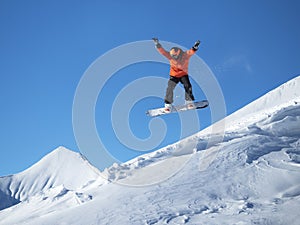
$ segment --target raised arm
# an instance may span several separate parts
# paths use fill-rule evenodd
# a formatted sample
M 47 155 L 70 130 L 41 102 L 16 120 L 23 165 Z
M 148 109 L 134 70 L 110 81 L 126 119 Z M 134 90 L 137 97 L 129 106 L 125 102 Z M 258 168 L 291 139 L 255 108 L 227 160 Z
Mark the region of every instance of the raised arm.
M 165 50 L 159 42 L 158 38 L 152 38 L 159 53 L 161 54 L 170 60 L 172 57 L 171 57 L 169 52 Z
M 198 49 L 201 42 L 198 40 L 197 40 L 191 49 L 186 52 L 188 55 L 192 55 L 195 54 L 195 53 Z

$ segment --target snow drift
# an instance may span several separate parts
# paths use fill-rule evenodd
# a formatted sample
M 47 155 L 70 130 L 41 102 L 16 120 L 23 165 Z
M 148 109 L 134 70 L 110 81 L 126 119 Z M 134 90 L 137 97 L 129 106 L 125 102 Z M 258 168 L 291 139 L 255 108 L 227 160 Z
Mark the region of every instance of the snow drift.
M 300 202 L 300 76 L 282 85 L 219 122 L 226 125 L 223 141 L 207 145 L 208 139 L 215 135 L 210 127 L 190 137 L 159 150 L 136 158 L 120 165 L 114 165 L 101 173 L 93 167 L 79 154 L 63 149 L 55 151 L 27 170 L 19 174 L 0 178 L 0 203 L 5 202 L 0 213 L 0 224 L 28 224 L 32 225 L 55 224 L 192 224 L 298 224 Z M 159 182 L 162 174 L 170 170 L 176 170 L 173 175 Z M 188 163 L 179 168 L 175 166 L 183 161 Z M 199 169 L 208 161 L 205 170 Z M 102 179 L 106 177 L 109 181 Z

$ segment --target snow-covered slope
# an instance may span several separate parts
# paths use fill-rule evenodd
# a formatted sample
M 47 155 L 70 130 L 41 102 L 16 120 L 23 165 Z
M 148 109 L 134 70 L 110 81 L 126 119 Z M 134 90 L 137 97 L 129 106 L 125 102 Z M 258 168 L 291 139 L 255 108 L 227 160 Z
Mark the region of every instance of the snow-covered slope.
M 28 170 L 23 172 L 22 183 L 27 184 L 25 189 L 26 197 L 22 198 L 18 191 L 10 192 L 22 188 L 6 189 L 7 180 L 16 178 L 5 177 L 0 180 L 1 190 L 14 200 L 23 201 L 14 206 L 0 211 L 0 225 L 21 224 L 39 225 L 62 224 L 128 224 L 132 225 L 149 224 L 293 224 L 299 224 L 300 190 L 300 76 L 270 92 L 219 122 L 220 126 L 226 125 L 223 140 L 206 145 L 210 139 L 221 134 L 217 133 L 211 134 L 211 127 L 204 130 L 190 137 L 152 153 L 141 156 L 121 165 L 114 165 L 106 170 L 99 176 L 89 164 L 81 158 L 78 162 L 71 163 L 74 167 L 65 168 L 65 173 L 61 174 L 53 168 L 47 169 L 53 159 L 48 156 L 49 160 L 41 161 L 32 167 L 38 184 L 34 184 Z M 38 177 L 39 172 L 47 174 L 51 177 L 55 174 L 55 182 L 51 185 L 41 185 L 44 176 Z M 88 175 L 84 175 L 78 182 L 73 183 L 72 178 L 85 170 Z M 71 156 L 81 157 L 77 154 L 65 150 L 64 164 Z M 104 182 L 102 177 L 108 177 L 111 182 Z M 78 170 L 74 169 L 78 164 L 84 167 Z M 204 170 L 202 164 L 207 164 Z M 63 166 L 55 162 L 56 166 Z M 59 179 L 57 174 L 63 175 Z M 18 174 L 11 177 L 22 176 Z M 31 191 L 31 183 L 34 191 Z
M 86 159 L 81 155 L 62 147 L 60 147 L 53 151 L 31 167 L 24 171 L 18 174 L 5 177 L 0 177 L 0 209 L 6 208 L 21 201 L 25 201 L 29 197 L 57 186 L 63 185 L 66 189 L 75 190 L 98 178 L 100 173 L 96 168 L 92 167 Z
M 290 136 L 294 133 L 299 136 L 300 123 L 297 116 L 300 116 L 300 113 L 293 109 L 298 107 L 300 103 L 300 75 L 273 90 L 239 110 L 213 125 L 192 136 L 150 154 L 141 156 L 121 165 L 115 165 L 109 168 L 104 171 L 108 178 L 112 180 L 119 180 L 119 183 L 134 185 L 139 185 L 152 184 L 173 175 L 182 167 L 175 169 L 178 165 L 182 166 L 189 162 L 192 153 L 201 151 L 211 146 L 217 145 L 221 142 L 226 142 L 228 138 L 228 134 L 237 133 L 241 135 L 246 135 L 251 132 L 258 133 L 263 132 L 259 126 L 264 123 L 269 123 L 262 128 L 267 130 L 274 135 L 283 135 L 288 131 Z M 202 161 L 200 167 L 205 169 L 207 167 L 206 162 L 210 163 L 215 156 L 219 148 L 214 151 L 206 151 L 207 159 Z M 145 180 L 142 168 L 146 167 L 151 164 L 150 172 L 150 176 Z M 165 168 L 162 171 L 160 164 Z M 142 180 L 138 180 L 140 175 Z M 127 179 L 122 181 L 125 176 Z M 173 157 L 178 155 L 182 157 Z M 278 118 L 274 117 L 279 114 Z M 271 126 L 275 126 L 274 130 Z M 164 159 L 164 163 L 160 162 Z M 129 174 L 131 178 L 127 178 Z
M 300 76 L 295 78 L 270 91 L 263 96 L 254 101 L 232 114 L 226 117 L 226 123 L 234 129 L 240 124 L 240 126 L 244 126 L 248 123 L 254 122 L 271 114 L 280 109 L 299 103 L 300 95 Z

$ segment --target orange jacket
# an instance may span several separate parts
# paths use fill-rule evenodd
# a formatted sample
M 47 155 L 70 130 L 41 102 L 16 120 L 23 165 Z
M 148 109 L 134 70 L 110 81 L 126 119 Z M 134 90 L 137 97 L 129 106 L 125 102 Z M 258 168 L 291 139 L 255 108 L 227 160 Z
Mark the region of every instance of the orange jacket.
M 161 46 L 157 47 L 158 52 L 163 55 L 168 59 L 169 59 L 170 65 L 170 75 L 176 77 L 181 77 L 185 75 L 188 75 L 188 66 L 190 57 L 194 54 L 195 54 L 196 51 L 192 48 L 191 49 L 184 52 L 182 52 L 182 54 L 180 58 L 178 59 L 173 59 L 168 51 L 167 51 L 162 47 Z

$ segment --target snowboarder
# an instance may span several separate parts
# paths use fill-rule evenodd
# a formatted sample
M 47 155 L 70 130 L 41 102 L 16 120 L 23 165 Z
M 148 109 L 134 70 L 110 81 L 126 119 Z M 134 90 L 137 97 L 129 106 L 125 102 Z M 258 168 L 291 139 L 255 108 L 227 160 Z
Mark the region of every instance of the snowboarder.
M 200 42 L 199 40 L 195 42 L 194 46 L 190 49 L 186 51 L 184 51 L 178 47 L 173 47 L 169 52 L 165 50 L 159 42 L 158 38 L 152 38 L 159 53 L 166 57 L 170 63 L 170 77 L 168 82 L 168 86 L 166 91 L 166 95 L 164 100 L 165 102 L 165 113 L 170 113 L 172 110 L 173 96 L 173 92 L 177 84 L 180 82 L 183 84 L 185 91 L 185 97 L 186 103 L 188 108 L 193 108 L 194 106 L 193 102 L 195 99 L 192 92 L 192 86 L 189 79 L 188 72 L 188 66 L 190 57 L 197 51 L 199 46 Z

